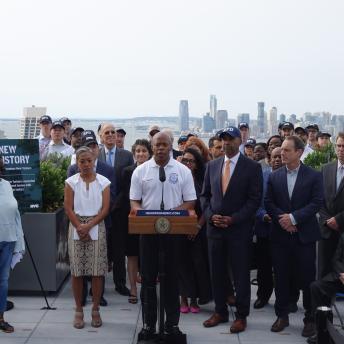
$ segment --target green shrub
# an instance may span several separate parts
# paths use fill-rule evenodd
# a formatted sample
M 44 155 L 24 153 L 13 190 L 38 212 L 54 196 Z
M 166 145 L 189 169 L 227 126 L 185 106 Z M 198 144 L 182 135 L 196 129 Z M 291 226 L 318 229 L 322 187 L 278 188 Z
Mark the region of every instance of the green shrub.
M 62 157 L 56 153 L 48 156 L 50 157 L 45 160 L 40 162 L 40 181 L 42 188 L 42 198 L 43 208 L 42 206 L 44 212 L 53 212 L 57 209 L 63 206 L 64 192 L 64 187 L 65 181 L 67 177 L 67 169 L 70 164 L 71 158 L 69 157 Z
M 319 150 L 316 150 L 308 155 L 304 160 L 304 164 L 317 170 L 320 170 L 323 165 L 328 163 L 336 159 L 336 157 L 334 147 L 331 143 L 325 147 Z

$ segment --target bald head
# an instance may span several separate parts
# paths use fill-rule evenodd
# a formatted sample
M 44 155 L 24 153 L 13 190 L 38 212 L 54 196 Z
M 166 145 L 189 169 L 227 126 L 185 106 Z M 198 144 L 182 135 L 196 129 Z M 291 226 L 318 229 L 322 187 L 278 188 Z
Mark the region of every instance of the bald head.
M 115 146 L 116 142 L 116 134 L 115 127 L 113 124 L 109 123 L 103 123 L 100 130 L 100 136 L 102 141 L 107 148 L 107 149 L 111 149 Z
M 282 165 L 281 153 L 282 149 L 281 147 L 277 147 L 273 149 L 271 153 L 271 160 L 270 165 L 271 163 L 272 170 L 275 170 L 281 167 Z
M 158 132 L 160 133 L 155 134 L 152 141 L 152 146 L 154 157 L 155 160 L 158 165 L 163 166 L 167 164 L 170 158 L 170 152 L 172 148 L 172 143 L 171 139 L 169 135 L 163 132 Z

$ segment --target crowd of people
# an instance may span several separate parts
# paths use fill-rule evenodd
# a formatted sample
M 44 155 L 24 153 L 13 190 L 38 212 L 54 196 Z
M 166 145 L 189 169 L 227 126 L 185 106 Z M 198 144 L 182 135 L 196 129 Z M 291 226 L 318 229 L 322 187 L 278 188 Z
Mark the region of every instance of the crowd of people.
M 181 335 L 178 325 L 180 313 L 198 313 L 203 305 L 214 299 L 215 309 L 211 317 L 203 322 L 203 327 L 212 327 L 228 321 L 228 306 L 236 306 L 235 320 L 230 327 L 232 334 L 245 331 L 250 310 L 251 290 L 250 270 L 254 265 L 257 269 L 257 296 L 253 307 L 257 309 L 265 307 L 274 291 L 276 320 L 272 323 L 271 332 L 282 332 L 289 324 L 289 315 L 298 309 L 297 303 L 301 293 L 305 314 L 302 335 L 315 343 L 316 333 L 314 318 L 318 305 L 331 305 L 332 296 L 344 285 L 344 211 L 344 133 L 339 133 L 332 144 L 330 133 L 320 132 L 317 124 L 294 128 L 292 123 L 284 122 L 279 125 L 277 133 L 264 142 L 258 142 L 251 137 L 248 123 L 239 123 L 238 127 L 226 127 L 209 139 L 208 145 L 193 133 L 180 136 L 177 143 L 178 150 L 173 148 L 174 135 L 170 129 L 150 126 L 147 138 L 137 138 L 130 151 L 124 149 L 126 131 L 109 123 L 100 123 L 97 134 L 79 127 L 73 129 L 68 118 L 53 122 L 48 115 L 40 118 L 41 133 L 38 138 L 41 160 L 48 159 L 50 154 L 55 153 L 72 157 L 65 188 L 65 208 L 70 224 L 68 239 L 73 291 L 76 307 L 73 325 L 79 329 L 84 327 L 83 307 L 87 301 L 88 294 L 92 295 L 91 326 L 98 327 L 102 325 L 99 307 L 108 305 L 104 295 L 104 277 L 108 271 L 112 271 L 115 290 L 134 304 L 141 298 L 144 324 L 139 336 L 143 339 L 153 338 L 156 332 L 157 311 L 156 288 L 158 276 L 158 238 L 153 236 L 128 235 L 128 216 L 131 211 L 160 209 L 161 191 L 163 187 L 165 209 L 196 209 L 198 234 L 190 236 L 166 235 L 163 243 L 166 251 L 165 334 L 173 336 Z M 323 166 L 321 173 L 302 163 L 308 155 L 333 144 L 337 159 Z M 162 168 L 167 181 L 162 185 L 158 178 Z M 143 283 L 139 297 L 137 283 Z M 0 300 L 0 326 L 3 305 Z M 0 263 L 4 253 L 0 248 Z M 128 276 L 129 288 L 125 285 Z M 89 279 L 92 287 L 88 291 Z

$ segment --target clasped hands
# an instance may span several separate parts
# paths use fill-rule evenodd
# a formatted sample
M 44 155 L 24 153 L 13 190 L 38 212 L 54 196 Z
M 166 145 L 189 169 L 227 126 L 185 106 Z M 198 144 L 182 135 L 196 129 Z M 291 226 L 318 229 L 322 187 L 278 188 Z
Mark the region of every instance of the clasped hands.
M 91 238 L 89 234 L 90 229 L 93 227 L 90 223 L 87 223 L 83 224 L 79 224 L 76 229 L 78 235 L 81 241 L 87 241 L 91 240 Z
M 233 222 L 232 217 L 228 216 L 217 215 L 217 214 L 212 216 L 211 220 L 215 227 L 222 228 L 226 228 L 230 226 Z
M 285 230 L 290 233 L 294 233 L 298 231 L 297 230 L 296 226 L 292 224 L 289 214 L 281 214 L 283 215 L 279 215 L 279 223 L 281 227 Z
M 339 229 L 339 227 L 335 218 L 336 217 L 331 217 L 330 219 L 326 220 L 326 223 L 327 227 L 328 227 L 336 231 L 340 230 Z

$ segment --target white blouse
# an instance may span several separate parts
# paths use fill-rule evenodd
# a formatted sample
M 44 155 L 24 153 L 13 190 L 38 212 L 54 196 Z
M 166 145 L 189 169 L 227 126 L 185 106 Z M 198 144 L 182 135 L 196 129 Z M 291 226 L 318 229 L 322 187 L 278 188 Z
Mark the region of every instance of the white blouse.
M 80 173 L 78 173 L 66 179 L 66 183 L 71 187 L 74 192 L 74 212 L 80 216 L 93 216 L 97 215 L 100 211 L 102 206 L 102 193 L 106 187 L 110 185 L 111 183 L 107 178 L 99 174 L 96 174 L 96 178 L 93 182 L 89 183 L 89 187 L 87 190 L 86 184 L 80 176 Z

